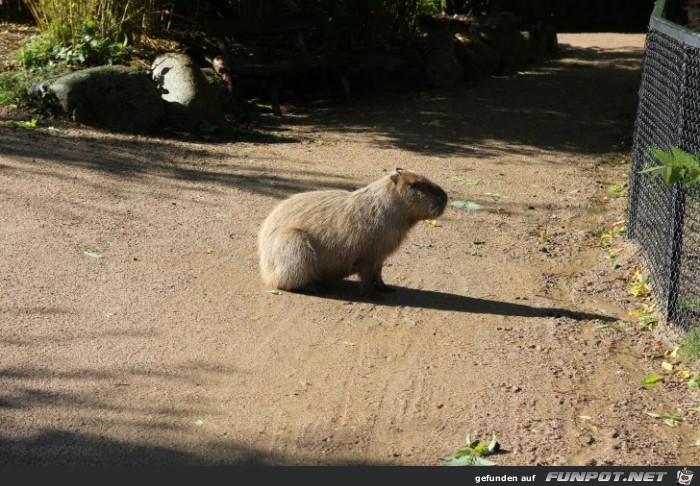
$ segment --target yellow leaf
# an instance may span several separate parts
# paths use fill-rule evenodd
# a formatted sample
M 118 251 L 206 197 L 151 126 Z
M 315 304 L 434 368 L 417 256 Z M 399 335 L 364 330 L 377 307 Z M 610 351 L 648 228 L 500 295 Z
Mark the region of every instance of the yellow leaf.
M 663 361 L 661 364 L 662 368 L 663 368 L 668 371 L 672 371 L 673 369 L 673 365 L 670 363 L 666 361 Z
M 683 369 L 676 372 L 677 375 L 684 379 L 688 379 L 691 377 L 691 373 L 687 370 Z

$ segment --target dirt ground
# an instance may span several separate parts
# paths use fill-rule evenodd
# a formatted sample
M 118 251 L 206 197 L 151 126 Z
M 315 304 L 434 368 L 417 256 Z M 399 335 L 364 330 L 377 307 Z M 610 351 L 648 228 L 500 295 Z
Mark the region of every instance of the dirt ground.
M 197 142 L 110 133 L 68 124 L 34 129 L 0 128 L 0 464 L 345 464 L 434 465 L 463 446 L 466 433 L 486 440 L 495 432 L 503 452 L 490 458 L 499 465 L 696 465 L 699 418 L 690 410 L 699 398 L 672 380 L 644 389 L 640 379 L 659 370 L 659 361 L 646 358 L 659 334 L 632 331 L 615 323 L 640 303 L 626 292 L 637 261 L 633 245 L 620 239 L 619 268 L 613 269 L 605 250 L 591 245 L 602 232 L 625 218 L 626 199 L 607 192 L 608 185 L 626 180 L 644 35 L 561 34 L 562 57 L 514 74 L 450 90 L 357 97 L 350 102 L 289 107 L 284 120 L 262 115 L 235 143 Z M 475 200 L 483 209 L 471 212 L 450 206 L 436 225 L 421 222 L 385 266 L 385 281 L 399 290 L 376 303 L 364 302 L 354 279 L 323 296 L 268 293 L 258 277 L 256 234 L 263 219 L 278 201 L 301 190 L 360 187 L 398 166 L 421 172 L 443 187 L 452 200 Z M 681 413 L 686 421 L 675 428 L 647 414 Z M 460 177 L 482 182 L 467 186 Z

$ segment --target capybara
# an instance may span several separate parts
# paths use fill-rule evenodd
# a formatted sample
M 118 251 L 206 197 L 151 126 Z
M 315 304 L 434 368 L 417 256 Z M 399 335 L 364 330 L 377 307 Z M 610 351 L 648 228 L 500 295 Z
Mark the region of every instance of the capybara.
M 391 290 L 382 280 L 382 266 L 387 257 L 396 250 L 410 229 L 419 221 L 438 217 L 443 213 L 447 202 L 447 195 L 443 189 L 426 178 L 411 171 L 398 168 L 388 175 L 362 188 L 351 192 L 339 190 L 314 191 L 295 195 L 280 203 L 263 222 L 258 236 L 260 271 L 266 285 L 279 289 L 307 291 L 320 291 L 333 282 L 358 273 L 364 296 L 371 296 L 375 291 L 386 292 Z

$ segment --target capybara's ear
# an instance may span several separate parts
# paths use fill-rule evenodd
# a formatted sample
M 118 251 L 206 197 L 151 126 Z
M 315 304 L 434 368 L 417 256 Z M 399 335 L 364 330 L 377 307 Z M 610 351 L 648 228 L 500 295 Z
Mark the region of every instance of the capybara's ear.
M 398 168 L 395 171 L 391 172 L 389 176 L 392 182 L 397 183 L 400 176 L 400 172 L 398 171 L 403 170 Z

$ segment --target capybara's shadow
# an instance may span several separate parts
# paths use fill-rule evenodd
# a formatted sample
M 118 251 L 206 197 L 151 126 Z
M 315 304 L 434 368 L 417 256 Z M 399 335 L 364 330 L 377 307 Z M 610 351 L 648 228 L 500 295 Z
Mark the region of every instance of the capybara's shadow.
M 490 314 L 506 316 L 533 317 L 564 317 L 579 320 L 600 320 L 606 322 L 618 321 L 617 317 L 553 307 L 540 307 L 472 297 L 436 291 L 417 289 L 392 285 L 394 292 L 379 294 L 377 299 L 368 298 L 361 295 L 361 291 L 358 281 L 345 280 L 335 284 L 332 288 L 322 294 L 312 294 L 322 298 L 365 303 L 369 302 L 384 306 L 401 306 L 480 314 Z

